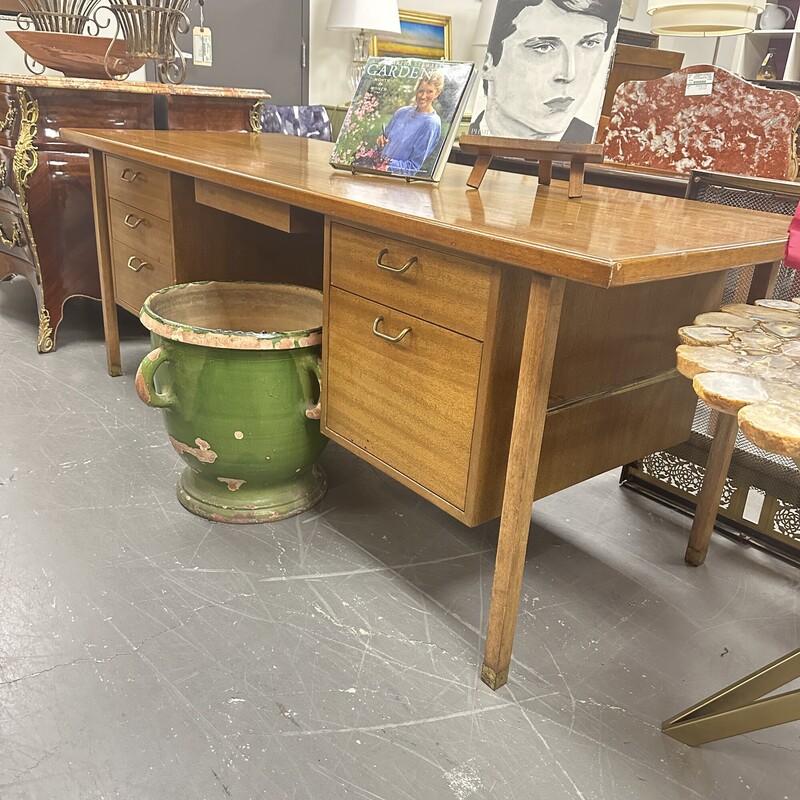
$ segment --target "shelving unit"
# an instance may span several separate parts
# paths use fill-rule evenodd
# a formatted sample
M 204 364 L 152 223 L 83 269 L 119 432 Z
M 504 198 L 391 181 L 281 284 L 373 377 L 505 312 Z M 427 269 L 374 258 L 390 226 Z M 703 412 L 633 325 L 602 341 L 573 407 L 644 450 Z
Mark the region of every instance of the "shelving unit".
M 792 81 L 800 81 L 800 26 L 797 19 L 800 8 L 800 0 L 781 0 L 781 4 L 791 9 L 795 18 L 788 20 L 786 28 L 778 30 L 757 30 L 750 34 L 739 36 L 734 52 L 732 70 L 746 79 L 754 79 L 769 49 L 776 49 L 776 64 L 777 80 Z

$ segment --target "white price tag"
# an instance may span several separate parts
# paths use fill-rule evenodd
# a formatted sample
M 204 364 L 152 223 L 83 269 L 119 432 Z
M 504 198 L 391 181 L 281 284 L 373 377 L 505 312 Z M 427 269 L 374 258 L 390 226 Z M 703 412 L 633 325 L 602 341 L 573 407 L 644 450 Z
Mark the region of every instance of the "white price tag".
M 193 27 L 193 63 L 197 66 L 212 66 L 213 59 L 212 54 L 212 33 L 210 27 Z
M 685 96 L 694 96 L 711 95 L 713 91 L 714 72 L 702 72 L 687 75 L 687 81 L 686 85 Z

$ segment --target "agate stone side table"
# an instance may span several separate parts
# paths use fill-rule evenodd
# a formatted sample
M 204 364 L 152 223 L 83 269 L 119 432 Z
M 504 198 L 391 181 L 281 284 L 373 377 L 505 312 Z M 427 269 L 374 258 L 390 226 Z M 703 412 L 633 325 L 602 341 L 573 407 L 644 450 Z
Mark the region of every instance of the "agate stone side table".
M 694 325 L 679 329 L 682 344 L 678 347 L 678 370 L 691 379 L 697 396 L 720 415 L 717 430 L 713 441 L 689 541 L 686 560 L 700 564 L 705 557 L 738 430 L 758 447 L 793 459 L 800 467 L 800 298 L 791 302 L 782 300 L 758 300 L 753 304 L 724 305 L 721 311 L 699 315 Z M 693 746 L 800 719 L 800 689 L 765 698 L 769 693 L 800 677 L 800 649 L 784 656 L 663 723 L 662 730 L 671 737 Z

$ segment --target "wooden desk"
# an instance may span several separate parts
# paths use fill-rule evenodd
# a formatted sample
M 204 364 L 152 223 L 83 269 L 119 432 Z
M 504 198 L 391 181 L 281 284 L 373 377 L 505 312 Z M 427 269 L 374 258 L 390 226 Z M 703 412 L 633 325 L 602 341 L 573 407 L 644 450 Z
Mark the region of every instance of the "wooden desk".
M 66 137 L 90 149 L 110 374 L 121 373 L 115 303 L 134 311 L 147 293 L 165 281 L 220 277 L 280 279 L 323 286 L 325 294 L 322 428 L 331 438 L 470 526 L 502 515 L 482 679 L 494 689 L 507 681 L 533 500 L 681 440 L 689 433 L 695 403 L 694 392 L 675 370 L 675 331 L 699 312 L 719 305 L 725 268 L 782 257 L 787 225 L 784 217 L 588 185 L 582 200 L 568 200 L 565 182 L 539 188 L 534 177 L 489 172 L 479 192 L 466 188 L 467 168 L 450 164 L 439 186 L 334 171 L 327 165 L 331 145 L 292 137 L 220 133 L 68 131 Z M 150 215 L 162 238 L 145 240 L 141 260 L 162 259 L 163 271 L 125 266 L 131 238 L 119 239 L 119 203 L 127 204 L 138 217 Z M 381 332 L 394 336 L 407 327 L 411 332 L 394 344 L 372 334 L 378 317 Z M 121 189 L 120 176 L 125 169 L 145 177 Z

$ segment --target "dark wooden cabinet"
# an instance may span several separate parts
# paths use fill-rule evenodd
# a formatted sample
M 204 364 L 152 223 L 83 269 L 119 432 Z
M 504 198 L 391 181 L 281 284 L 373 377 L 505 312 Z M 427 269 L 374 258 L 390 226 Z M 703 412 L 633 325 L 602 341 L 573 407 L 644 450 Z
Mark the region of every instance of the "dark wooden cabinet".
M 77 295 L 100 299 L 100 295 L 88 152 L 81 147 L 64 142 L 59 134 L 63 128 L 227 130 L 244 132 L 260 129 L 252 123 L 254 109 L 267 95 L 259 91 L 139 83 L 0 75 L 0 281 L 15 274 L 26 277 L 35 291 L 39 313 L 38 350 L 45 353 L 55 349 L 56 333 L 66 300 Z
M 658 78 L 680 69 L 685 55 L 681 52 L 664 50 L 650 47 L 643 47 L 618 43 L 607 83 L 601 115 L 609 116 L 617 87 L 624 82 L 635 80 L 650 80 Z

